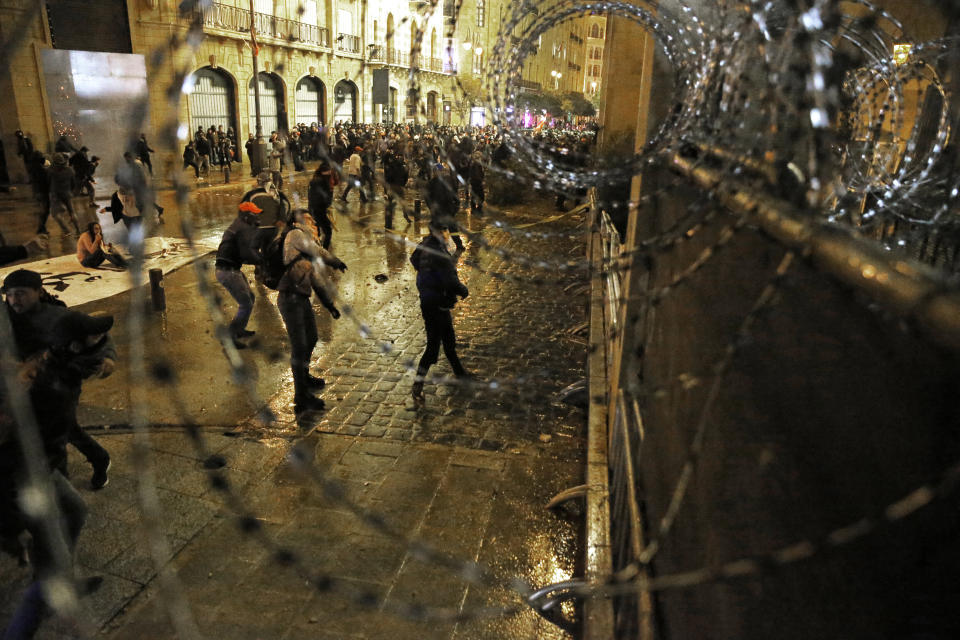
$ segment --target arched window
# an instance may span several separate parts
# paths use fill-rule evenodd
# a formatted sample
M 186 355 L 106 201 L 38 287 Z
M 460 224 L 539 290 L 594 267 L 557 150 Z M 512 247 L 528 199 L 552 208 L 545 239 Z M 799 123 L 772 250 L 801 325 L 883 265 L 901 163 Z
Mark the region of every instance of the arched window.
M 356 109 L 357 105 L 357 88 L 355 84 L 348 80 L 341 80 L 334 86 L 334 101 L 335 111 L 333 120 L 336 122 L 357 122 L 357 117 Z
M 189 97 L 189 110 L 192 130 L 199 128 L 207 129 L 211 126 L 237 129 L 237 125 L 234 108 L 235 101 L 234 92 L 234 81 L 221 69 L 214 69 L 209 66 L 195 71 L 193 75 L 194 80 L 193 87 Z
M 263 133 L 268 136 L 272 131 L 287 131 L 287 123 L 283 84 L 279 76 L 272 73 L 260 72 L 259 77 L 260 109 L 260 117 Z M 249 123 L 250 131 L 256 131 L 254 78 L 251 79 L 248 85 Z
M 297 123 L 310 124 L 315 123 L 323 125 L 325 121 L 325 92 L 323 83 L 317 78 L 306 76 L 299 81 L 296 88 L 296 111 L 295 115 Z
M 477 18 L 477 27 L 485 27 L 485 0 L 477 0 L 476 4 Z
M 590 37 L 595 38 L 600 38 L 600 30 L 598 25 L 594 24 L 591 28 Z

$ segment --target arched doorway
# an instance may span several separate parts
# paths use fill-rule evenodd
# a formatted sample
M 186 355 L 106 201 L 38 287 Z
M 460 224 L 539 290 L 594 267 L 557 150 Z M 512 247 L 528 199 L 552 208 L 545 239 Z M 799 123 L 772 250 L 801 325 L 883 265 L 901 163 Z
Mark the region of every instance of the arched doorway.
M 234 81 L 228 74 L 221 69 L 215 69 L 208 66 L 193 72 L 193 88 L 189 96 L 189 107 L 190 131 L 196 131 L 199 127 L 206 131 L 210 126 L 218 127 L 222 126 L 226 130 L 232 127 L 237 132 L 237 125 L 235 107 Z
M 306 76 L 299 81 L 296 87 L 295 120 L 299 123 L 309 125 L 315 122 L 319 125 L 325 124 L 325 88 L 322 82 L 318 78 L 311 76 Z
M 259 77 L 260 105 L 261 121 L 263 135 L 268 138 L 272 131 L 287 131 L 287 122 L 284 96 L 283 83 L 279 76 L 272 73 L 260 72 Z M 249 94 L 249 132 L 256 132 L 254 79 L 251 78 L 248 86 Z
M 357 122 L 357 108 L 358 96 L 356 84 L 348 80 L 342 80 L 334 86 L 335 102 L 335 106 L 334 121 L 339 122 L 349 121 L 354 123 Z
M 388 114 L 385 119 L 387 122 L 394 123 L 397 121 L 397 114 L 398 92 L 397 88 L 393 87 L 389 87 L 389 95 Z
M 437 102 L 438 94 L 434 91 L 427 92 L 426 101 L 426 115 L 428 122 L 436 122 L 437 118 Z

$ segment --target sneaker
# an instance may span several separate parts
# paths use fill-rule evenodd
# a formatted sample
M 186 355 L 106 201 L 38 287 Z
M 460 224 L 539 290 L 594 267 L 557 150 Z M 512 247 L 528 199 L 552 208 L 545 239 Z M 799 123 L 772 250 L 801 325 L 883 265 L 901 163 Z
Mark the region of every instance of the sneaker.
M 108 455 L 105 463 L 93 464 L 94 470 L 90 480 L 91 488 L 95 491 L 99 490 L 105 487 L 109 482 L 108 472 L 111 467 L 112 462 Z
M 317 391 L 322 390 L 325 386 L 325 379 L 318 377 L 308 374 L 306 377 L 306 386 L 312 390 Z
M 325 402 L 321 399 L 311 395 L 309 395 L 295 400 L 294 406 L 297 413 L 309 411 L 321 411 L 325 409 Z

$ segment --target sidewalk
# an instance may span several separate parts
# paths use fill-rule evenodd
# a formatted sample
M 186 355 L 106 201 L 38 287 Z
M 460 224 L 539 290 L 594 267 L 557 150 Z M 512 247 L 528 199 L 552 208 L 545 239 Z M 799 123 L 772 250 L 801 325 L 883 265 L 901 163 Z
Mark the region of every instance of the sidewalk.
M 556 269 L 535 269 L 472 246 L 465 260 L 476 260 L 481 268 L 459 267 L 472 294 L 454 312 L 462 360 L 480 379 L 470 388 L 427 384 L 427 408 L 415 412 L 409 399 L 409 363 L 419 357 L 424 340 L 407 248 L 382 234 L 382 203 L 363 207 L 352 201 L 338 217 L 333 249 L 350 267 L 339 281 L 340 292 L 376 339 L 364 338 L 346 317 L 334 323 L 319 309 L 321 339 L 314 368 L 325 372 L 328 409 L 315 424 L 296 421 L 292 413 L 285 339 L 275 306 L 267 299 L 258 299 L 251 324 L 263 342 L 241 354 L 257 373 L 256 386 L 280 419 L 268 427 L 250 418 L 257 410 L 229 380 L 228 368 L 210 331 L 191 268 L 167 277 L 168 316 L 148 318 L 150 352 L 174 365 L 179 381 L 177 393 L 202 426 L 208 449 L 226 460 L 225 474 L 245 511 L 255 516 L 266 534 L 298 558 L 305 573 L 335 579 L 329 592 L 321 592 L 290 567 L 279 566 L 264 544 L 240 533 L 234 513 L 211 483 L 163 388 L 149 394 L 151 420 L 153 427 L 151 449 L 169 554 L 202 635 L 211 638 L 559 638 L 565 635 L 528 609 L 517 615 L 467 622 L 411 622 L 391 613 L 397 605 L 441 606 L 469 612 L 481 606 L 522 605 L 522 598 L 505 588 L 468 585 L 457 572 L 415 558 L 405 543 L 367 525 L 346 505 L 330 499 L 314 483 L 299 476 L 286 460 L 295 442 L 313 452 L 315 471 L 337 480 L 350 504 L 380 517 L 401 536 L 419 538 L 460 560 L 477 561 L 503 575 L 519 577 L 538 587 L 576 574 L 579 522 L 542 509 L 553 494 L 582 482 L 584 411 L 552 404 L 551 394 L 584 375 L 585 348 L 563 332 L 583 319 L 583 301 L 563 291 L 575 274 L 559 277 Z M 84 572 L 105 574 L 107 582 L 88 602 L 93 620 L 112 638 L 174 638 L 140 528 L 131 434 L 118 430 L 96 432 L 115 458 L 109 486 L 97 494 L 85 489 L 90 469 L 74 455 L 70 474 L 90 505 L 92 515 L 81 539 L 78 562 Z M 536 229 L 567 234 L 544 239 L 511 234 L 490 224 L 494 218 L 510 224 L 536 222 L 549 206 L 465 221 L 495 247 L 531 258 L 565 261 L 579 255 L 576 220 L 562 217 Z M 115 377 L 85 386 L 82 415 L 86 424 L 124 424 L 126 407 L 123 362 Z M 234 191 L 196 193 L 192 206 L 202 235 L 224 227 L 233 216 Z M 0 562 L 0 617 L 6 615 L 27 576 L 5 559 Z M 99 310 L 123 315 L 129 298 L 118 295 Z M 70 638 L 69 628 L 51 622 L 41 638 Z M 397 218 L 400 229 L 413 243 L 425 232 Z M 126 336 L 122 320 L 114 332 L 124 360 Z M 443 359 L 430 373 L 450 375 Z M 290 192 L 301 193 L 307 181 L 298 177 Z M 361 605 L 344 592 L 363 592 Z M 229 314 L 235 305 L 228 299 L 220 305 Z

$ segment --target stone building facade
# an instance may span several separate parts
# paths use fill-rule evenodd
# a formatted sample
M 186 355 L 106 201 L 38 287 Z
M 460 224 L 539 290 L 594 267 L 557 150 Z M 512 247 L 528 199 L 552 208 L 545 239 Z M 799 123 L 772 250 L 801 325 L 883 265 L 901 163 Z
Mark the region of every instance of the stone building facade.
M 116 84 L 112 70 L 97 62 L 102 77 L 90 79 L 71 69 L 44 69 L 43 60 L 63 60 L 44 53 L 49 50 L 104 52 L 118 54 L 110 62 L 124 68 L 124 54 L 139 54 L 148 95 L 148 115 L 139 129 L 155 142 L 163 131 L 175 131 L 182 142 L 192 130 L 213 125 L 235 128 L 240 144 L 255 130 L 253 88 L 253 51 L 250 39 L 251 21 L 257 33 L 263 135 L 299 124 L 330 124 L 342 121 L 456 124 L 490 124 L 493 120 L 481 90 L 465 107 L 459 78 L 479 87 L 492 72 L 487 64 L 513 6 L 505 0 L 455 0 L 397 2 L 393 0 L 223 0 L 198 2 L 204 13 L 180 14 L 181 0 L 59 0 L 54 4 L 29 0 L 0 0 L 0 38 L 7 42 L 16 33 L 10 55 L 0 62 L 0 133 L 7 176 L 13 183 L 26 181 L 23 163 L 16 155 L 15 130 L 25 131 L 41 151 L 49 152 L 61 134 L 107 158 L 119 157 L 127 142 L 120 133 L 108 145 L 100 133 L 56 115 L 57 108 L 71 103 L 70 87 L 55 86 L 56 95 L 47 95 L 55 74 L 73 73 L 78 93 L 88 94 L 87 111 L 121 108 L 116 101 L 96 104 L 97 95 L 108 94 Z M 524 84 L 546 90 L 582 91 L 586 54 L 586 17 L 575 17 L 549 29 L 523 67 Z M 203 39 L 188 39 L 191 21 L 201 20 Z M 158 160 L 177 161 L 173 150 L 158 149 Z M 387 85 L 375 104 L 374 75 Z M 540 15 L 533 11 L 514 31 L 522 31 Z M 506 35 L 511 47 L 517 38 Z M 101 172 L 111 171 L 110 160 Z
M 308 0 L 254 0 L 252 13 L 249 0 L 211 2 L 201 18 L 204 37 L 200 42 L 186 41 L 193 15 L 180 15 L 180 0 L 62 0 L 52 11 L 34 0 L 0 0 L 0 35 L 6 42 L 14 29 L 22 33 L 7 60 L 0 61 L 0 137 L 10 180 L 25 182 L 23 163 L 17 158 L 15 130 L 25 131 L 41 151 L 51 151 L 57 138 L 65 133 L 75 145 L 86 144 L 82 132 L 62 127 L 52 115 L 42 61 L 44 49 L 65 48 L 142 55 L 145 61 L 150 113 L 142 128 L 153 141 L 165 127 L 177 126 L 181 139 L 190 131 L 217 123 L 236 128 L 241 143 L 254 130 L 253 59 L 249 28 L 252 20 L 258 36 L 263 134 L 303 123 L 410 121 L 461 124 L 447 106 L 455 92 L 455 62 L 445 58 L 444 52 L 451 49 L 440 5 L 372 0 L 365 3 L 349 0 L 325 3 Z M 373 104 L 373 70 L 389 70 L 388 104 Z M 410 55 L 413 43 L 420 47 L 419 57 Z M 414 63 L 420 69 L 411 75 Z

